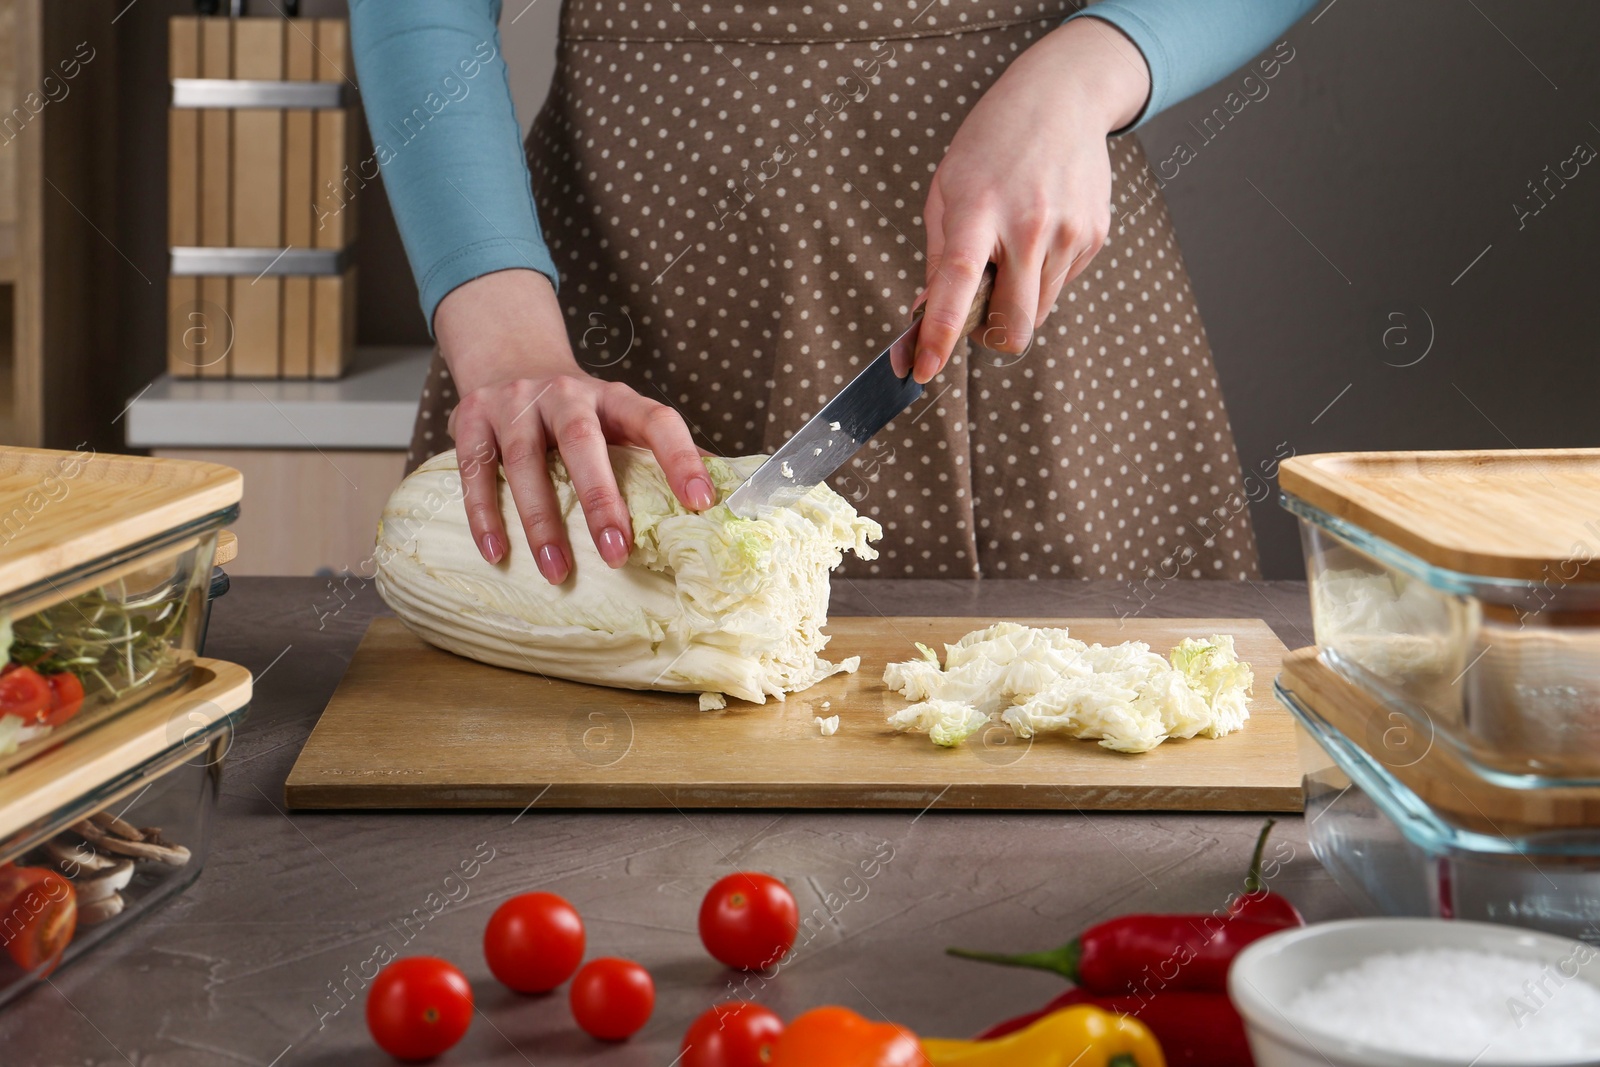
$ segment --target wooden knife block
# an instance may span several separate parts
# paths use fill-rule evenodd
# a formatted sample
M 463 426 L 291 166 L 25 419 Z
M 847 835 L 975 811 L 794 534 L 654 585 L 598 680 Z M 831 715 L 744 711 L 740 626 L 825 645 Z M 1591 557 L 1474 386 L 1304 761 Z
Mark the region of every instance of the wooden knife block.
M 356 164 L 357 111 L 347 103 L 319 108 L 173 106 L 169 115 L 169 244 L 175 249 L 235 248 L 260 250 L 255 260 L 264 262 L 283 250 L 323 250 L 319 274 L 293 274 L 251 265 L 249 273 L 171 273 L 168 280 L 168 369 L 173 376 L 187 378 L 337 378 L 345 371 L 353 348 L 356 272 L 349 253 L 356 234 L 355 202 L 345 185 Z M 350 82 L 353 77 L 347 22 L 336 19 L 176 17 L 170 21 L 170 76 L 175 79 L 218 79 L 263 82 Z

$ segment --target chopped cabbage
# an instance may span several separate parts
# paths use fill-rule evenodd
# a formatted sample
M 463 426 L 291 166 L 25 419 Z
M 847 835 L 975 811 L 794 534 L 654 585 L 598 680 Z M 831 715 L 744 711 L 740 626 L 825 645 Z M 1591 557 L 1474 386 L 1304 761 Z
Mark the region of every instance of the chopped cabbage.
M 891 715 L 887 721 L 890 726 L 901 731 L 926 732 L 935 744 L 946 747 L 958 745 L 968 737 L 987 726 L 990 721 L 989 717 L 970 705 L 957 700 L 934 698 L 913 704 Z
M 814 722 L 818 726 L 822 736 L 831 736 L 837 733 L 840 723 L 840 715 L 834 715 L 826 717 L 818 716 L 814 717 Z
M 413 632 L 443 649 L 500 666 L 608 686 L 699 693 L 709 696 L 725 694 L 757 703 L 806 688 L 830 674 L 857 669 L 858 657 L 835 666 L 822 658 L 831 572 L 847 549 L 868 560 L 882 529 L 825 485 L 815 487 L 789 506 L 765 509 L 753 520 L 734 515 L 723 503 L 696 514 L 679 505 L 651 453 L 640 449 L 612 447 L 610 458 L 635 531 L 628 565 L 612 570 L 597 553 L 563 462 L 552 453 L 549 467 L 574 558 L 573 574 L 560 586 L 551 586 L 539 573 L 502 473 L 499 485 L 499 507 L 510 535 L 508 556 L 495 566 L 484 561 L 474 545 L 463 508 L 458 463 L 453 451 L 436 456 L 406 478 L 387 503 L 378 532 L 377 587 L 384 600 Z M 764 456 L 704 460 L 720 500 L 759 466 Z
M 1202 696 L 1210 707 L 1214 718 L 1198 732 L 1208 737 L 1218 737 L 1241 728 L 1248 717 L 1247 697 L 1254 679 L 1250 666 L 1238 660 L 1232 635 L 1219 635 L 1204 641 L 1187 637 L 1170 653 L 1173 666 L 1184 675 L 1191 689 Z
M 13 715 L 0 716 L 0 756 L 12 754 L 17 750 L 21 742 L 25 739 L 23 735 L 25 723 L 21 717 Z
M 1452 618 L 1452 602 L 1422 581 L 1400 575 L 1353 568 L 1323 571 L 1312 584 L 1312 604 L 1319 642 L 1385 679 L 1420 680 L 1457 677 L 1465 665 L 1460 661 L 1459 621 Z
M 23 735 L 25 722 L 22 717 L 14 715 L 2 715 L 0 719 L 0 756 L 8 755 L 16 751 L 22 741 L 26 739 Z M 12 625 L 8 614 L 0 611 L 0 666 L 9 662 L 10 649 L 14 639 Z
M 887 723 L 898 730 L 925 732 L 939 745 L 955 745 L 995 720 L 1005 723 L 1021 738 L 1049 732 L 1098 741 L 1104 747 L 1123 752 L 1146 752 L 1170 738 L 1219 737 L 1241 728 L 1249 715 L 1247 699 L 1254 681 L 1250 667 L 1238 659 L 1231 635 L 1186 639 L 1172 650 L 1170 661 L 1136 640 L 1109 646 L 1087 644 L 1071 637 L 1065 628 L 1034 628 L 1015 623 L 1000 623 L 948 644 L 942 669 L 937 654 L 919 643 L 922 658 L 886 665 L 885 684 L 915 703 L 890 715 Z

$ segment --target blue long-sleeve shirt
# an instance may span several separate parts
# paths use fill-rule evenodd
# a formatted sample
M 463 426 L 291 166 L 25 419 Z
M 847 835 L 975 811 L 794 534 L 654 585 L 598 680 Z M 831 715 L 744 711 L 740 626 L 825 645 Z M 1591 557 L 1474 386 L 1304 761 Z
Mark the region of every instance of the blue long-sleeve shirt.
M 485 273 L 521 267 L 537 270 L 556 282 L 557 270 L 541 234 L 498 36 L 499 0 L 350 0 L 352 43 L 376 154 L 430 327 L 437 304 L 454 288 Z M 1223 78 L 1265 47 L 1304 14 L 1316 0 L 1103 0 L 1071 17 L 1092 16 L 1115 25 L 1141 50 L 1151 73 L 1151 94 L 1135 125 Z

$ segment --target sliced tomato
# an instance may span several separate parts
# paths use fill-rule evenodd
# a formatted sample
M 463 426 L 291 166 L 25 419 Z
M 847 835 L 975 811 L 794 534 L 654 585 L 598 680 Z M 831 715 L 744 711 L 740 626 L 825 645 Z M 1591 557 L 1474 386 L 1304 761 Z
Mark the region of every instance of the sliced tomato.
M 49 868 L 7 866 L 0 869 L 0 938 L 13 961 L 25 971 L 32 972 L 43 965 L 45 975 L 53 970 L 73 937 L 77 918 L 76 893 L 72 885 L 64 876 Z
M 82 683 L 75 674 L 69 671 L 45 676 L 51 692 L 51 706 L 42 722 L 46 725 L 58 726 L 69 720 L 81 710 L 84 701 L 85 691 Z
M 35 724 L 43 723 L 48 715 L 51 705 L 52 692 L 50 685 L 42 675 L 28 667 L 15 667 L 0 675 L 0 715 L 13 715 Z

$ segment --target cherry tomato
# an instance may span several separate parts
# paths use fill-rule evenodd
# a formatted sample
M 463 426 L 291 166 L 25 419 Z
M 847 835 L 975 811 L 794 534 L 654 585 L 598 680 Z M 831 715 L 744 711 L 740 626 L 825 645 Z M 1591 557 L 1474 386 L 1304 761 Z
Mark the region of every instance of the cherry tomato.
M 702 903 L 699 914 L 699 933 L 708 952 L 721 963 L 736 969 L 751 970 L 767 967 L 779 961 L 793 946 L 799 927 L 797 902 L 784 883 L 766 874 L 740 871 L 724 877 L 711 887 Z
M 51 692 L 51 707 L 41 720 L 44 725 L 59 726 L 75 716 L 82 707 L 85 694 L 84 688 L 77 676 L 68 671 L 45 676 Z
M 25 971 L 31 972 L 43 965 L 42 976 L 54 969 L 74 935 L 77 920 L 76 891 L 65 877 L 50 869 L 7 865 L 0 869 L 0 937 L 5 937 L 5 947 L 12 960 Z
M 42 675 L 28 667 L 14 667 L 0 674 L 0 714 L 17 716 L 35 724 L 44 722 L 51 704 L 51 690 L 49 684 Z
M 835 1006 L 826 1006 L 804 1013 L 792 1022 L 777 1042 L 771 1062 L 772 1067 L 931 1067 L 931 1063 L 916 1036 L 908 1030 L 890 1023 L 874 1023 L 847 1009 Z
M 577 973 L 570 990 L 570 1006 L 577 1025 L 590 1035 L 601 1040 L 619 1041 L 630 1037 L 645 1025 L 653 1011 L 655 996 L 654 982 L 647 971 L 634 961 L 603 957 L 588 962 Z
M 369 989 L 365 1013 L 369 1030 L 379 1047 L 400 1060 L 423 1060 L 433 1058 L 455 1045 L 467 1031 L 474 1011 L 473 993 L 465 976 L 453 965 L 441 959 L 420 956 L 397 959 L 382 970 Z
M 694 1021 L 686 1033 L 681 1046 L 681 1067 L 767 1067 L 771 1062 L 775 1045 L 784 1029 L 783 1021 L 768 1008 L 750 1001 L 734 1001 L 713 1006 Z
M 484 951 L 490 970 L 497 979 L 514 990 L 525 993 L 549 992 L 573 975 L 582 961 L 585 947 L 585 928 L 578 913 L 565 899 L 553 894 L 540 892 L 520 895 L 506 900 L 493 913 L 484 933 Z

